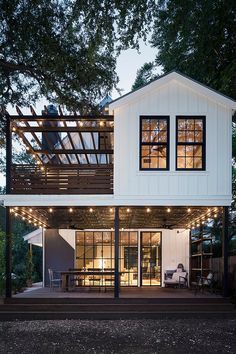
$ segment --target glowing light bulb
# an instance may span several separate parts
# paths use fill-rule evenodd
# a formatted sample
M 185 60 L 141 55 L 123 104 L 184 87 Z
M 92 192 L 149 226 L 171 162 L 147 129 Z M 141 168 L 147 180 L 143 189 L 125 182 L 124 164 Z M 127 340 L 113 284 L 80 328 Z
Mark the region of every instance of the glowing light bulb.
M 167 212 L 170 213 L 171 211 L 171 209 L 169 208 L 167 208 Z

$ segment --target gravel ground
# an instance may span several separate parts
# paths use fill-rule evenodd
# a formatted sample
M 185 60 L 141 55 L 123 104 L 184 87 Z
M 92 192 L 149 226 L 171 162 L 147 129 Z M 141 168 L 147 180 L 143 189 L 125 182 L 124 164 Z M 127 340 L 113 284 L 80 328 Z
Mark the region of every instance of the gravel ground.
M 198 353 L 236 353 L 236 320 L 224 320 L 174 319 L 172 320 L 132 320 L 100 321 L 78 320 L 7 322 L 0 323 L 0 353 L 34 354 L 40 353 L 44 354 L 51 353 L 93 354 L 97 353 L 101 354 L 124 353 L 130 354 L 135 353 L 137 354 L 142 353 L 148 354 L 159 353 L 189 353 L 193 354 Z

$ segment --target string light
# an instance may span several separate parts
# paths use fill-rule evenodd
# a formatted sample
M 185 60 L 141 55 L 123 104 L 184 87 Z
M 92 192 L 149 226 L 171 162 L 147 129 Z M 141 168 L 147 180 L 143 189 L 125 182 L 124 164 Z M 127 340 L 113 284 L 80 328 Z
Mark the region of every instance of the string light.
M 214 214 L 214 218 L 217 218 L 217 214 Z
M 53 209 L 51 208 L 49 208 L 49 212 L 52 213 L 53 211 Z
M 147 213 L 150 213 L 152 211 L 150 210 L 152 209 L 148 208 L 146 209 Z
M 15 132 L 16 130 L 15 126 L 14 128 L 13 126 L 12 131 Z
M 80 122 L 78 123 L 80 127 L 83 127 L 83 122 L 82 121 L 78 121 Z
M 44 171 L 45 168 L 42 166 L 40 167 L 41 171 Z
M 103 127 L 105 123 L 102 121 L 99 122 L 100 127 Z
M 31 207 L 29 210 L 31 213 L 33 211 Z
M 130 208 L 127 208 L 126 212 L 127 210 L 127 213 L 130 213 Z
M 111 208 L 108 210 L 112 213 L 113 212 L 113 208 Z
M 41 126 L 42 125 L 42 121 L 40 121 L 37 123 Z
M 69 212 L 72 213 L 73 211 L 73 209 L 71 208 L 69 208 Z
M 169 208 L 167 208 L 167 212 L 170 213 L 171 211 L 171 209 Z
M 189 208 L 187 210 L 189 214 L 191 211 L 191 209 Z
M 93 212 L 93 208 L 90 208 L 89 211 L 91 214 Z

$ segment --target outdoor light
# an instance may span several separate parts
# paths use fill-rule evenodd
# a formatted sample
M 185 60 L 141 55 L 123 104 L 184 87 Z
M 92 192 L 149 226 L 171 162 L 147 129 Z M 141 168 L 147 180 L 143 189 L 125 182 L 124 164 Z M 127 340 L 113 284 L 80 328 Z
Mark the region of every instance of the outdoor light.
M 111 228 L 111 232 L 112 231 L 115 229 Z
M 104 126 L 104 122 L 102 121 L 100 121 L 99 124 L 102 128 Z
M 25 217 L 22 217 L 22 220 L 25 220 Z
M 202 225 L 203 224 L 206 222 L 202 221 Z
M 171 209 L 169 208 L 167 208 L 167 212 L 170 213 L 171 211 Z
M 147 208 L 146 212 L 147 210 L 147 213 L 151 212 L 151 209 L 149 208 Z
M 40 165 L 42 163 L 39 161 L 37 161 L 37 164 Z
M 113 208 L 110 208 L 110 212 L 113 212 Z
M 40 168 L 42 170 L 40 171 L 44 171 L 44 167 L 43 166 Z
M 217 214 L 214 214 L 214 218 L 217 218 Z
M 15 207 L 15 210 L 18 210 L 18 207 Z
M 89 211 L 91 214 L 93 212 L 93 208 L 90 208 Z
M 49 208 L 49 212 L 52 213 L 53 211 L 53 209 L 51 208 Z
M 40 121 L 37 123 L 41 126 L 42 125 L 42 121 Z
M 189 212 L 191 212 L 191 209 L 189 208 L 186 210 Z
M 12 131 L 15 132 L 16 130 L 15 126 L 14 128 L 13 126 Z
M 198 227 L 201 225 L 198 223 L 197 226 Z
M 17 214 L 19 213 L 15 212 L 15 216 L 19 215 Z
M 72 207 L 71 209 L 70 207 L 69 212 L 72 213 L 73 211 Z
M 130 211 L 130 208 L 127 208 L 127 213 L 131 212 Z
M 33 211 L 31 207 L 29 210 L 31 213 Z
M 79 126 L 82 127 L 83 127 L 83 122 L 81 121 L 79 121 Z
M 124 228 L 122 228 L 121 231 L 124 231 Z

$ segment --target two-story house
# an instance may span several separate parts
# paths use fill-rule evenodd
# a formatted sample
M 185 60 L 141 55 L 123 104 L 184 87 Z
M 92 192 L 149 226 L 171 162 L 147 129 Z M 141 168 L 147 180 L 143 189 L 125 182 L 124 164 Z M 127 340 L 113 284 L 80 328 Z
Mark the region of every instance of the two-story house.
M 224 266 L 224 288 L 227 292 L 227 209 L 231 202 L 231 127 L 232 115 L 236 108 L 235 101 L 177 72 L 171 72 L 145 86 L 114 101 L 109 104 L 109 115 L 97 116 L 63 116 L 61 110 L 58 116 L 47 114 L 39 116 L 32 110 L 32 116 L 21 115 L 9 117 L 7 133 L 7 194 L 3 200 L 7 210 L 7 287 L 6 296 L 11 297 L 11 245 L 10 220 L 13 215 L 43 228 L 44 266 L 44 284 L 48 285 L 48 268 L 64 270 L 71 268 L 83 271 L 95 271 L 94 275 L 83 276 L 80 286 L 100 286 L 113 279 L 104 275 L 106 271 L 114 272 L 114 290 L 117 298 L 122 287 L 141 287 L 164 286 L 165 271 L 175 269 L 180 262 L 192 277 L 210 269 L 209 256 L 211 252 L 191 255 L 191 230 L 202 230 L 209 220 L 221 216 L 223 224 Z M 36 163 L 29 165 L 19 165 L 12 163 L 11 134 L 18 134 L 27 151 L 34 157 Z M 202 247 L 204 235 L 194 241 Z M 105 272 L 98 278 L 97 272 Z

